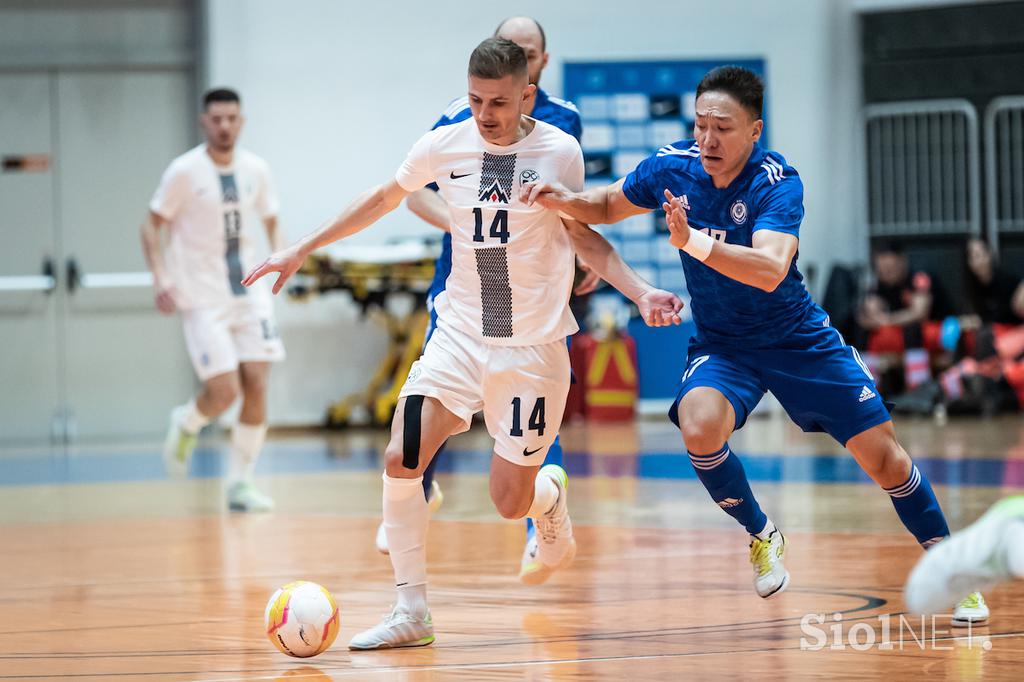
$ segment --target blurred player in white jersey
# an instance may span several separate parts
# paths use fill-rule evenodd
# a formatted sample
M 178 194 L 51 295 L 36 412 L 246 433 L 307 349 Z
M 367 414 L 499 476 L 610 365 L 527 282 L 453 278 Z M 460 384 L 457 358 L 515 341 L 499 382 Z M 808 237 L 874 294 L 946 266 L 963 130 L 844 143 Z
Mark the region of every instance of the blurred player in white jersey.
M 539 559 L 549 572 L 569 565 L 576 552 L 567 506 L 567 476 L 560 466 L 539 467 L 560 426 L 571 374 L 565 338 L 578 329 L 568 305 L 574 273 L 574 250 L 607 281 L 636 303 L 648 325 L 678 324 L 681 301 L 671 293 L 654 289 L 631 271 L 598 233 L 553 211 L 518 201 L 518 187 L 537 178 L 552 178 L 581 189 L 584 175 L 582 152 L 574 137 L 522 113 L 535 88 L 528 80 L 526 54 L 517 44 L 501 38 L 488 38 L 475 49 L 469 61 L 469 95 L 473 119 L 429 131 L 414 146 L 394 178 L 363 193 L 335 219 L 259 266 L 244 281 L 249 285 L 270 272 L 279 272 L 275 294 L 313 250 L 362 230 L 401 204 L 405 196 L 435 181 L 449 209 L 453 267 L 445 291 L 437 299 L 438 328 L 402 389 L 385 455 L 383 517 L 397 589 L 397 604 L 381 624 L 352 638 L 351 649 L 421 646 L 435 641 L 426 596 L 426 539 L 429 517 L 421 475 L 439 447 L 450 435 L 468 430 L 473 413 L 483 411 L 488 430 L 495 440 L 490 479 L 491 498 L 501 515 L 510 519 L 534 518 L 539 539 Z
M 166 314 L 181 312 L 187 348 L 196 374 L 204 384 L 201 393 L 172 412 L 163 454 L 170 473 L 185 476 L 199 430 L 230 407 L 241 393 L 243 406 L 232 430 L 229 456 L 228 507 L 236 511 L 269 511 L 274 502 L 254 487 L 251 477 L 266 433 L 266 389 L 270 363 L 284 359 L 284 350 L 273 315 L 271 298 L 265 286 L 245 288 L 240 282 L 254 259 L 255 241 L 263 227 L 273 250 L 282 246 L 277 224 L 279 204 L 267 162 L 235 145 L 244 121 L 237 92 L 218 88 L 205 94 L 200 122 L 207 141 L 171 161 L 149 205 L 149 215 L 142 227 L 143 250 L 154 279 L 157 309 Z M 161 232 L 167 232 L 165 250 Z

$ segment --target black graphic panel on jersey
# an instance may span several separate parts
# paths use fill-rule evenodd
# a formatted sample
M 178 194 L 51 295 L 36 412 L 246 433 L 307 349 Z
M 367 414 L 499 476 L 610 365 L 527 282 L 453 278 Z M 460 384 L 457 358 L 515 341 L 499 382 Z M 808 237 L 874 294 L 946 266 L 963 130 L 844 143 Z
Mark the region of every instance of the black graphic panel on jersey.
M 510 203 L 513 181 L 515 176 L 516 154 L 502 155 L 495 155 L 484 152 L 483 157 L 479 190 L 479 200 L 494 203 Z
M 244 276 L 240 259 L 240 214 L 238 207 L 239 195 L 235 178 L 233 174 L 221 174 L 220 178 L 222 194 L 222 201 L 224 205 L 224 225 L 226 245 L 225 256 L 228 268 L 228 280 L 233 295 L 244 295 L 248 292 L 241 282 Z
M 510 286 L 506 247 L 482 247 L 474 250 L 478 273 L 481 283 L 482 334 L 486 337 L 497 338 L 508 338 L 513 336 L 512 292 Z

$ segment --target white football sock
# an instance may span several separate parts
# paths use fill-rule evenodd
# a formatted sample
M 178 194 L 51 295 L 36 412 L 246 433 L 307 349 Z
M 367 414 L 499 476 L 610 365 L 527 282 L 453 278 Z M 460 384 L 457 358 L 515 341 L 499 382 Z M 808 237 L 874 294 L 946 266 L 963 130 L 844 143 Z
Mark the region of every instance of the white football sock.
M 1005 542 L 1008 548 L 1007 556 L 1008 562 L 1008 568 L 1012 575 L 1018 578 L 1024 578 L 1024 522 L 1018 521 L 1007 525 L 1007 533 L 1008 537 Z
M 766 517 L 766 523 L 764 528 L 758 533 L 756 535 L 759 539 L 764 540 L 768 540 L 771 533 L 777 530 L 776 526 L 770 519 Z
M 559 491 L 557 486 L 551 478 L 545 475 L 538 475 L 535 480 L 535 487 L 533 500 L 527 514 L 529 518 L 537 519 L 551 510 L 555 505 L 558 499 Z
M 194 398 L 184 406 L 186 410 L 182 419 L 181 427 L 188 433 L 195 435 L 212 420 L 198 409 Z
M 412 479 L 390 477 L 385 473 L 383 477 L 383 520 L 398 594 L 397 605 L 399 609 L 415 616 L 424 616 L 427 610 L 426 595 L 426 541 L 429 518 L 427 503 L 422 490 L 422 476 Z
M 266 424 L 252 425 L 239 422 L 234 425 L 232 429 L 229 456 L 229 481 L 233 483 L 241 481 L 251 482 L 258 457 L 264 443 L 267 428 Z

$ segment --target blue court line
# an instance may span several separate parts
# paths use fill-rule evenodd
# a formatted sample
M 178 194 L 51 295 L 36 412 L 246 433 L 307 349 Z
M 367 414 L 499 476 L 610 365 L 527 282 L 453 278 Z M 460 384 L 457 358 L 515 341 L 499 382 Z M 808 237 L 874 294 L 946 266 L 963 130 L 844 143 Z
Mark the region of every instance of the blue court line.
M 0 458 L 0 486 L 141 481 L 152 481 L 166 478 L 160 455 L 152 451 L 112 453 L 97 449 L 79 449 L 71 454 L 47 456 L 31 455 Z M 288 441 L 268 444 L 259 461 L 257 473 L 263 475 L 350 471 L 378 471 L 381 467 L 379 450 L 368 448 L 336 452 L 324 441 Z M 849 454 L 741 456 L 749 479 L 754 482 L 803 483 L 873 483 Z M 686 453 L 648 452 L 636 455 L 596 456 L 579 452 L 566 452 L 565 469 L 573 476 L 601 476 L 663 480 L 697 480 Z M 1024 488 L 1024 460 L 990 459 L 955 460 L 921 457 L 914 459 L 920 470 L 935 484 Z M 490 452 L 454 450 L 442 455 L 437 468 L 438 473 L 487 473 L 490 463 Z M 215 478 L 226 474 L 226 447 L 199 446 L 194 455 L 190 476 L 194 478 Z

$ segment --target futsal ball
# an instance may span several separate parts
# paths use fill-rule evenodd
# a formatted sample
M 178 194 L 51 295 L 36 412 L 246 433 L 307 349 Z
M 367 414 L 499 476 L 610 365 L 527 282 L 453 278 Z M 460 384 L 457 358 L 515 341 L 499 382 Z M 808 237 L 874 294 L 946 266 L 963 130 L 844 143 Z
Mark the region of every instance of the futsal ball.
M 297 581 L 284 585 L 272 595 L 265 609 L 265 625 L 268 638 L 281 652 L 294 657 L 304 658 L 318 655 L 332 645 L 339 631 L 339 609 L 332 595 L 324 588 L 318 584 L 306 581 Z

